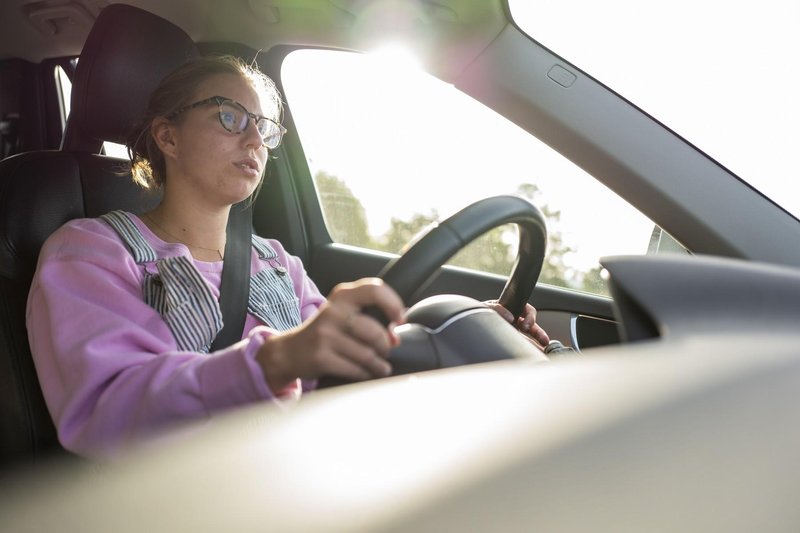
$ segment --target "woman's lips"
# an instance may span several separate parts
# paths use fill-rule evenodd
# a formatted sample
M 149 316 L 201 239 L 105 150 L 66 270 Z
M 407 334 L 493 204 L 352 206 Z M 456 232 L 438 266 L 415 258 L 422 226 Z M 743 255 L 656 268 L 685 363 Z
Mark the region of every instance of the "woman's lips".
M 254 159 L 250 158 L 246 158 L 241 160 L 234 162 L 234 165 L 243 170 L 248 175 L 260 176 L 261 172 L 260 166 L 258 162 Z

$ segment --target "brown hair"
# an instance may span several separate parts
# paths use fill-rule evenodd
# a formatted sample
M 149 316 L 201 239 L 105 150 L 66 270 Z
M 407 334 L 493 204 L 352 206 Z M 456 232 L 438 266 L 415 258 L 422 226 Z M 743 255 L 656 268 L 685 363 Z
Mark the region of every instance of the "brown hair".
M 152 190 L 161 189 L 166 179 L 165 160 L 151 133 L 152 122 L 158 117 L 168 117 L 181 108 L 189 104 L 194 95 L 193 89 L 208 78 L 220 74 L 236 75 L 247 81 L 259 95 L 264 105 L 271 104 L 274 108 L 273 120 L 280 121 L 282 110 L 282 103 L 280 95 L 273 81 L 259 70 L 232 56 L 205 56 L 188 61 L 163 79 L 151 95 L 144 117 L 128 138 L 127 147 L 131 162 L 131 171 L 134 181 L 145 189 Z

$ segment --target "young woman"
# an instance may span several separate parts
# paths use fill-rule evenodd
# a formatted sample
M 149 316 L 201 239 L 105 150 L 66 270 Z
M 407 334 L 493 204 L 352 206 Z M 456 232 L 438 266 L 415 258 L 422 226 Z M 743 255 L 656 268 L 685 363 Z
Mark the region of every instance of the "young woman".
M 270 150 L 277 147 L 285 130 L 279 123 L 281 99 L 274 85 L 266 76 L 232 57 L 194 59 L 166 77 L 152 95 L 145 118 L 129 144 L 134 179 L 147 188 L 162 189 L 162 203 L 142 216 L 117 211 L 96 219 L 72 220 L 52 235 L 42 249 L 28 304 L 28 335 L 43 392 L 63 447 L 88 457 L 112 457 L 129 444 L 182 421 L 201 419 L 236 406 L 268 399 L 282 404 L 313 388 L 318 376 L 334 375 L 354 380 L 385 376 L 392 370 L 386 355 L 399 342 L 393 331 L 361 312 L 362 307 L 377 305 L 394 324 L 403 321 L 404 305 L 396 293 L 378 278 L 337 285 L 326 300 L 307 276 L 299 259 L 286 253 L 278 241 L 253 236 L 250 298 L 243 339 L 230 347 L 207 353 L 221 325 L 218 298 L 230 206 L 258 192 Z M 542 345 L 547 343 L 546 335 L 535 323 L 535 310 L 530 306 L 522 323 Z M 510 320 L 509 312 L 496 308 Z

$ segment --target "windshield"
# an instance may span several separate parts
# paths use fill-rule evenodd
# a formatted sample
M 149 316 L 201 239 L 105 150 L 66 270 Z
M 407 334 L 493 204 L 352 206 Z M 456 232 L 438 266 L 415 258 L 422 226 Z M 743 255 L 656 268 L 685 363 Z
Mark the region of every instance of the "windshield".
M 796 0 L 765 0 L 757 3 L 725 0 L 674 0 L 668 3 L 643 3 L 638 0 L 578 1 L 509 0 L 510 11 L 517 24 L 530 36 L 643 109 L 797 217 L 800 217 L 800 196 L 794 192 L 798 171 L 795 161 L 800 120 L 800 78 L 794 74 L 800 43 L 800 3 Z

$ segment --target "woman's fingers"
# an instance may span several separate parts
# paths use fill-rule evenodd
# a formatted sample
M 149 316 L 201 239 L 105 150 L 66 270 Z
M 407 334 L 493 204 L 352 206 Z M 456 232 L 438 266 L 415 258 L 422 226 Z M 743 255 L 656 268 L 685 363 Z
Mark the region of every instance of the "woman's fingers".
M 394 333 L 375 319 L 361 312 L 363 307 L 374 306 L 384 312 L 393 322 L 401 322 L 405 311 L 402 301 L 392 289 L 378 278 L 369 278 L 350 283 L 341 284 L 334 288 L 327 302 L 322 305 L 316 315 L 289 336 L 293 338 L 291 353 L 283 352 L 290 357 L 282 357 L 304 377 L 318 377 L 329 374 L 353 380 L 362 380 L 377 377 L 385 377 L 391 373 L 391 366 L 386 360 L 390 351 L 399 341 Z
M 340 352 L 337 350 L 332 350 L 330 356 L 322 359 L 317 372 L 318 376 L 325 375 L 332 375 L 354 381 L 361 381 L 379 377 L 385 377 L 391 373 L 391 368 L 385 360 L 377 357 L 365 354 L 363 360 L 358 356 L 353 356 L 354 352 Z M 345 357 L 343 353 L 349 354 Z
M 537 317 L 537 310 L 529 304 L 526 305 L 525 313 L 521 320 L 520 329 L 532 337 L 537 342 L 543 346 L 546 346 L 550 340 L 547 334 L 536 321 Z
M 371 377 L 383 377 L 388 376 L 391 372 L 391 366 L 386 359 L 389 351 L 389 344 L 385 340 L 379 344 L 385 344 L 385 348 L 376 348 L 374 344 L 370 342 L 365 342 L 360 338 L 353 335 L 343 335 L 334 341 L 333 349 L 338 357 L 349 362 L 358 367 L 366 373 L 364 379 Z
M 536 308 L 527 303 L 522 316 L 515 319 L 510 311 L 509 311 L 495 300 L 484 302 L 505 320 L 513 325 L 522 332 L 528 335 L 534 340 L 542 346 L 546 346 L 550 340 L 548 334 L 536 323 L 537 313 Z
M 512 324 L 514 323 L 514 317 L 510 311 L 509 311 L 496 300 L 491 300 L 489 301 L 483 302 L 500 315 L 503 319 Z
M 346 303 L 359 310 L 370 306 L 374 306 L 381 310 L 390 322 L 402 323 L 405 312 L 405 306 L 397 293 L 379 278 L 365 278 L 354 282 L 337 285 L 332 291 L 329 297 L 329 302 L 338 303 Z
M 543 346 L 546 346 L 550 340 L 548 335 L 536 322 L 526 322 L 522 317 L 518 321 L 518 329 L 532 338 L 538 343 Z
M 352 311 L 347 316 L 344 322 L 343 330 L 345 335 L 361 343 L 370 347 L 378 354 L 385 356 L 394 345 L 393 339 L 389 330 L 373 318 L 364 314 L 359 311 Z

